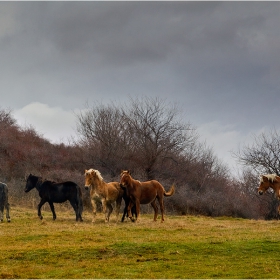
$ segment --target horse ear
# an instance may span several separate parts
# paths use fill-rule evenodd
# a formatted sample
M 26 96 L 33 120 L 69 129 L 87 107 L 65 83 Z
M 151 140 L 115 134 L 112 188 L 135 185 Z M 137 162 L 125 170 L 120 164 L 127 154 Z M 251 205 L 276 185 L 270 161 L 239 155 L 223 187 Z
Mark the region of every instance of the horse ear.
M 263 182 L 267 182 L 268 180 L 268 178 L 267 177 L 263 175 L 262 178 Z

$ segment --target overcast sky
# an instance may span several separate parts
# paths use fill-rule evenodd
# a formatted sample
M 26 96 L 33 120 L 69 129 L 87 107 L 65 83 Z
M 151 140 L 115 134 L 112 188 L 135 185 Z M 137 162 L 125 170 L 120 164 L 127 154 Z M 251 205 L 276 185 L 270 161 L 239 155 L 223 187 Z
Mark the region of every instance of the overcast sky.
M 13 110 L 13 114 L 21 125 L 32 125 L 39 133 L 54 142 L 66 141 L 75 134 L 76 120 L 74 112 L 82 110 L 96 101 L 106 103 L 127 101 L 130 96 L 145 96 L 160 97 L 180 105 L 186 122 L 189 122 L 198 128 L 202 140 L 206 140 L 209 146 L 213 147 L 216 155 L 232 167 L 234 163 L 230 151 L 234 151 L 252 141 L 252 135 L 275 128 L 279 129 L 280 123 L 280 2 L 66 2 L 0 2 L 0 75 L 1 109 L 9 108 Z

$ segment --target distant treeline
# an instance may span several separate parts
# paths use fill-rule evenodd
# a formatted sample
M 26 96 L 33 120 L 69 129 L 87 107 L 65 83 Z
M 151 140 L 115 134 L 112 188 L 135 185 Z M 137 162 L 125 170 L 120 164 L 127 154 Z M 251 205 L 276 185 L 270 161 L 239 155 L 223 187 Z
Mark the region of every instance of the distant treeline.
M 12 111 L 4 109 L 0 110 L 0 181 L 7 183 L 9 188 L 11 205 L 36 206 L 39 200 L 37 191 L 24 194 L 25 178 L 31 173 L 53 181 L 62 181 L 71 180 L 82 186 L 85 206 L 89 206 L 89 194 L 84 189 L 84 170 L 91 168 L 98 169 L 101 173 L 106 182 L 113 181 L 119 181 L 119 175 L 122 169 L 129 169 L 135 178 L 142 181 L 153 179 L 160 181 L 165 187 L 175 183 L 176 189 L 175 195 L 165 201 L 167 213 L 179 215 L 193 214 L 215 216 L 229 216 L 247 218 L 271 218 L 275 216 L 273 205 L 274 201 L 271 195 L 261 199 L 256 195 L 257 179 L 253 172 L 245 170 L 240 179 L 232 178 L 229 168 L 215 156 L 212 149 L 205 144 L 200 142 L 196 129 L 189 123 L 184 123 L 178 114 L 179 110 L 159 99 L 143 98 L 130 100 L 130 103 L 123 106 L 95 104 L 84 113 L 77 115 L 77 140 L 67 144 L 53 144 L 37 133 L 33 127 L 20 127 L 13 116 Z M 141 206 L 143 212 L 151 211 L 149 206 Z

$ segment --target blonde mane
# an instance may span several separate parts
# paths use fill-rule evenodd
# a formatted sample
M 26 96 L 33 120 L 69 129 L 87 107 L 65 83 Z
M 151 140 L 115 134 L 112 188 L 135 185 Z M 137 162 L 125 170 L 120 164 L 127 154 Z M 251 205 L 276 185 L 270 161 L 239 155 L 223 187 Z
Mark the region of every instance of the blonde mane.
M 277 175 L 275 174 L 266 174 L 264 175 L 260 175 L 260 183 L 261 183 L 265 182 L 263 181 L 263 177 L 266 177 L 269 181 L 273 183 L 276 179 Z
M 101 174 L 98 170 L 93 169 L 89 169 L 86 173 L 86 174 L 90 174 L 94 172 L 96 176 L 97 176 L 100 181 L 103 181 L 103 178 Z

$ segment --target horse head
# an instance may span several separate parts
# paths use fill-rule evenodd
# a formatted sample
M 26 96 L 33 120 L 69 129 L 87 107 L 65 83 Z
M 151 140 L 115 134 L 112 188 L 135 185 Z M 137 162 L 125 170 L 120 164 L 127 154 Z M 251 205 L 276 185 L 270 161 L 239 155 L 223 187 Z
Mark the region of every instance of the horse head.
M 27 177 L 26 182 L 25 190 L 23 190 L 27 193 L 28 192 L 34 188 L 35 188 L 38 182 L 39 179 L 40 178 L 31 174 Z
M 130 171 L 128 170 L 122 170 L 120 176 L 120 184 L 122 188 L 125 187 L 130 183 L 131 179 Z
M 273 188 L 273 184 L 276 180 L 276 174 L 270 174 L 266 175 L 261 175 L 260 178 L 260 183 L 258 188 L 258 192 L 260 196 L 261 195 L 265 193 L 269 187 Z
M 96 185 L 94 184 L 96 180 L 101 181 L 103 180 L 103 177 L 102 177 L 100 172 L 98 170 L 90 169 L 89 170 L 85 170 L 85 189 L 88 190 L 90 186 Z
M 91 185 L 91 181 L 93 169 L 88 169 L 90 170 L 85 170 L 85 189 L 88 190 Z

